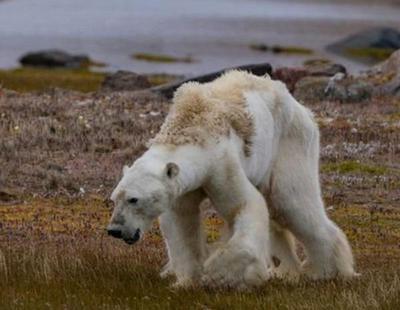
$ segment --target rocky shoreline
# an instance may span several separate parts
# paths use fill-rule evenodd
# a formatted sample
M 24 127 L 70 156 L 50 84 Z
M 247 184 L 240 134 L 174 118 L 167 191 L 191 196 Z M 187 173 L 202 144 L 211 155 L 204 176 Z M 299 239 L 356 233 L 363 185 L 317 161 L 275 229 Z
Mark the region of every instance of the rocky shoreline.
M 303 67 L 292 68 L 284 67 L 273 69 L 270 64 L 256 64 L 239 67 L 235 67 L 232 69 L 245 70 L 261 76 L 268 73 L 272 78 L 284 82 L 297 99 L 304 101 L 327 100 L 333 100 L 343 102 L 360 102 L 371 99 L 372 96 L 391 96 L 400 97 L 400 49 L 391 55 L 388 59 L 364 72 L 357 75 L 349 75 L 346 69 L 343 65 L 324 60 L 318 59 L 305 63 Z M 174 91 L 183 83 L 190 81 L 195 81 L 204 82 L 211 81 L 228 69 L 205 75 L 199 76 L 155 87 L 150 87 L 151 83 L 142 75 L 121 71 L 107 76 L 102 85 L 102 89 L 111 91 L 116 90 L 130 90 L 147 89 L 153 92 L 159 93 L 170 99 Z

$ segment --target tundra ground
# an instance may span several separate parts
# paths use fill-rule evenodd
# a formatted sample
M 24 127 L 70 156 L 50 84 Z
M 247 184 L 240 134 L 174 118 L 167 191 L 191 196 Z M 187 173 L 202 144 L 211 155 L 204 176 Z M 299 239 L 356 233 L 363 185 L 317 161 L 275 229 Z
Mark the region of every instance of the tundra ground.
M 314 112 L 321 129 L 321 176 L 324 199 L 329 214 L 346 233 L 353 248 L 360 277 L 349 282 L 338 280 L 313 282 L 303 279 L 297 284 L 272 279 L 262 287 L 250 292 L 202 289 L 174 290 L 168 286 L 169 280 L 160 280 L 158 271 L 167 259 L 157 224 L 141 243 L 132 247 L 106 236 L 105 229 L 112 208 L 107 198 L 120 176 L 123 164 L 129 164 L 145 150 L 145 142 L 155 134 L 168 111 L 168 104 L 162 99 L 146 92 L 128 93 L 104 93 L 86 94 L 57 90 L 34 94 L 20 94 L 2 89 L 0 95 L 0 308 L 11 309 L 227 309 L 398 309 L 400 303 L 400 100 L 391 98 L 375 98 L 368 102 L 348 105 L 337 102 L 306 103 Z M 217 238 L 221 221 L 212 214 L 205 218 L 210 243 Z

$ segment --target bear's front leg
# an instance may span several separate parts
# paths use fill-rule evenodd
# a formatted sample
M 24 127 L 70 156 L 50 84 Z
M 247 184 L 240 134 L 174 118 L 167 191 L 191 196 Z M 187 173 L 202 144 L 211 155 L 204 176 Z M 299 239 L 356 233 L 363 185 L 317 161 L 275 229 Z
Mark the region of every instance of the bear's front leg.
M 164 267 L 160 274 L 161 277 L 166 277 L 170 275 L 176 276 L 176 282 L 172 285 L 175 287 L 186 287 L 197 283 L 201 276 L 203 264 L 205 257 L 205 237 L 201 225 L 200 209 L 199 205 L 206 195 L 200 190 L 191 192 L 180 198 L 176 206 L 172 209 L 165 212 L 160 218 L 160 224 L 167 248 L 169 261 Z
M 266 281 L 269 277 L 270 252 L 269 237 L 269 223 L 268 212 L 264 198 L 252 184 L 245 178 L 232 187 L 230 191 L 225 193 L 226 195 L 210 192 L 214 204 L 217 210 L 225 219 L 231 229 L 231 238 L 223 245 L 214 252 L 206 261 L 204 265 L 204 273 L 202 279 L 203 284 L 207 286 L 215 286 L 232 287 L 242 289 L 259 285 Z M 234 203 L 241 202 L 239 205 Z

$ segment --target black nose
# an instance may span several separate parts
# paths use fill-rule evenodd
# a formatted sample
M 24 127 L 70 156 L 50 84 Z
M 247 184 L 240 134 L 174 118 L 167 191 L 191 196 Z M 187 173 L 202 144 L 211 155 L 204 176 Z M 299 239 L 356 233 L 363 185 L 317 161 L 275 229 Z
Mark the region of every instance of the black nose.
M 134 242 L 138 241 L 140 238 L 140 233 L 141 233 L 140 229 L 137 229 L 133 237 Z
M 107 229 L 108 235 L 109 235 L 116 238 L 122 238 L 122 234 L 121 230 L 113 229 L 109 229 L 108 231 Z
M 124 238 L 124 241 L 129 244 L 133 244 L 139 240 L 140 238 L 140 229 L 138 229 L 134 232 L 136 233 L 130 238 Z

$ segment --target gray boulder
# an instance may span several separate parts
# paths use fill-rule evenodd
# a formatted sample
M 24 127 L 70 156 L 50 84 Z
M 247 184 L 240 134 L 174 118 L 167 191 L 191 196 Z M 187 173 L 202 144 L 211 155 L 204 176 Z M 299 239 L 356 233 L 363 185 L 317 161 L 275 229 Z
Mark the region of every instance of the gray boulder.
M 218 71 L 198 76 L 193 77 L 175 82 L 169 83 L 165 85 L 156 86 L 151 89 L 154 92 L 160 94 L 166 98 L 171 99 L 175 91 L 183 84 L 187 82 L 195 82 L 204 83 L 212 81 L 220 76 L 226 72 L 230 70 L 238 70 L 247 71 L 253 74 L 258 76 L 262 76 L 266 74 L 271 75 L 272 73 L 272 66 L 268 63 L 260 63 L 258 64 L 251 64 L 234 67 L 228 68 Z
M 273 79 L 279 80 L 285 83 L 291 93 L 293 93 L 296 88 L 296 84 L 305 77 L 330 77 L 334 76 L 339 73 L 343 74 L 345 77 L 347 74 L 347 70 L 343 65 L 326 60 L 322 59 L 313 59 L 315 60 L 310 60 L 304 63 L 304 67 L 281 67 L 274 70 L 272 75 Z M 310 79 L 313 80 L 325 80 L 323 79 Z
M 305 66 L 304 66 L 309 73 L 310 76 L 325 76 L 330 77 L 335 75 L 338 73 L 342 73 L 347 76 L 347 70 L 343 65 L 336 63 L 327 62 L 325 63 L 321 63 L 305 64 Z
M 23 66 L 46 67 L 52 67 L 75 68 L 87 67 L 90 63 L 90 58 L 86 55 L 72 55 L 66 52 L 59 50 L 53 49 L 55 50 L 46 50 L 35 52 L 31 52 L 24 55 L 20 58 L 20 62 Z
M 364 74 L 364 78 L 375 85 L 375 93 L 381 95 L 397 96 L 400 97 L 400 49 L 395 52 L 385 61 L 375 66 L 370 69 Z
M 350 36 L 332 44 L 327 46 L 327 50 L 332 52 L 361 62 L 368 63 L 379 62 L 389 57 L 392 52 L 400 48 L 400 32 L 395 29 L 384 27 L 374 28 L 365 30 Z
M 389 95 L 393 95 L 397 97 L 400 97 L 400 75 L 397 75 L 379 89 L 379 93 Z
M 333 101 L 339 101 L 343 103 L 363 102 L 364 101 L 370 99 L 373 93 L 373 89 L 372 85 L 365 81 L 350 77 L 346 77 L 343 73 L 339 73 L 333 77 L 317 76 L 309 76 L 302 79 L 297 83 L 294 93 L 295 98 L 304 102 L 312 102 L 328 100 Z

